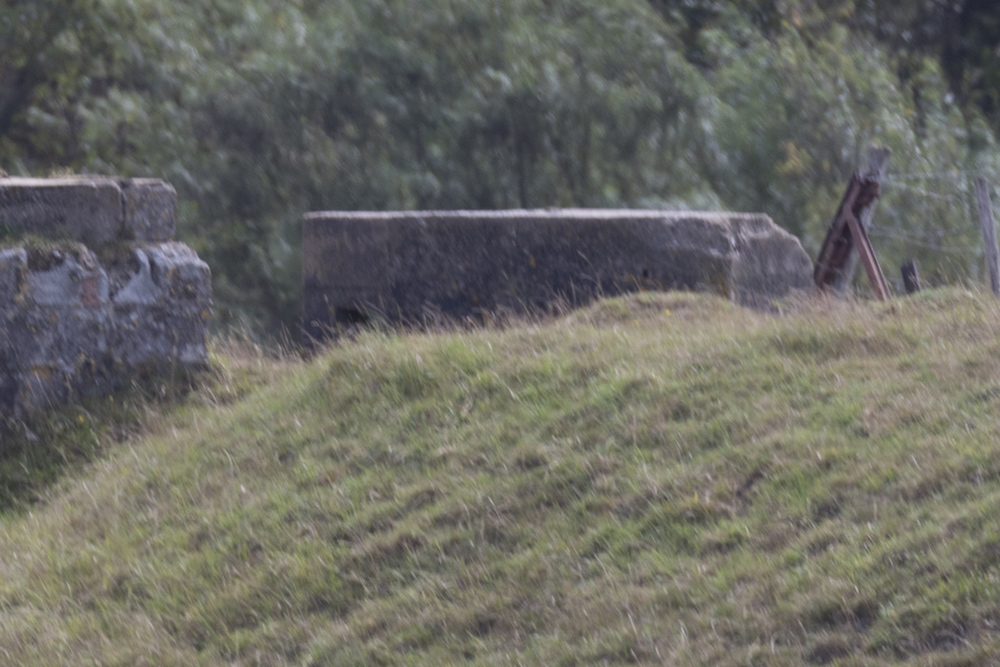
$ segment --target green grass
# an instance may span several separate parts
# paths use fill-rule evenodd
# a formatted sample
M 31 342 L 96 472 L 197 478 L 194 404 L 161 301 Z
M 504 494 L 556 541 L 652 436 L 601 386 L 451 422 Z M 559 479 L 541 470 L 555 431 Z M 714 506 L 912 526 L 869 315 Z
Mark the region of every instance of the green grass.
M 1000 304 L 985 295 L 950 288 L 886 305 L 819 301 L 785 304 L 781 316 L 760 315 L 705 295 L 649 294 L 607 301 L 557 320 L 501 328 L 405 335 L 365 334 L 306 361 L 231 349 L 217 352 L 214 372 L 181 402 L 128 396 L 47 416 L 26 435 L 8 433 L 0 473 L 14 485 L 0 521 L 0 661 L 9 664 L 133 665 L 622 664 L 981 664 L 1000 651 Z

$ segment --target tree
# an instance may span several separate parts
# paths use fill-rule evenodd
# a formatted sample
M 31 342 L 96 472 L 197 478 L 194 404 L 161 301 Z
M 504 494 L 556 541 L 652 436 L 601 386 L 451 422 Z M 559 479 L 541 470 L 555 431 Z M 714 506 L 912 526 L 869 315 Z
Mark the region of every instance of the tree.
M 58 141 L 44 141 L 31 128 L 32 121 L 26 117 L 29 111 L 67 105 L 79 92 L 79 86 L 72 81 L 87 69 L 86 56 L 81 48 L 93 28 L 89 21 L 93 7 L 91 0 L 10 0 L 0 7 L 0 41 L 4 46 L 3 59 L 0 63 L 0 156 L 5 162 L 36 159 L 58 161 L 63 159 L 63 148 Z M 54 116 L 34 119 L 34 123 L 47 123 L 62 136 L 72 132 L 65 124 L 66 117 L 58 118 Z

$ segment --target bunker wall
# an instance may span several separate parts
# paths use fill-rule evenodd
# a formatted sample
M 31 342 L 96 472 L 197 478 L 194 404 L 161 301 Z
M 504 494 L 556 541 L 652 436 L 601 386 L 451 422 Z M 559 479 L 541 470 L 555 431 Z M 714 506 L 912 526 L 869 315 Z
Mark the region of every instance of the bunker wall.
M 393 324 L 423 322 L 440 314 L 459 319 L 502 310 L 521 312 L 547 308 L 555 299 L 577 306 L 600 296 L 640 290 L 686 289 L 711 291 L 756 308 L 767 308 L 791 290 L 810 288 L 812 264 L 798 241 L 763 215 L 619 210 L 547 210 L 541 211 L 363 212 L 322 212 L 306 214 L 303 227 L 303 279 L 304 319 L 308 333 L 319 338 L 340 327 L 375 318 Z

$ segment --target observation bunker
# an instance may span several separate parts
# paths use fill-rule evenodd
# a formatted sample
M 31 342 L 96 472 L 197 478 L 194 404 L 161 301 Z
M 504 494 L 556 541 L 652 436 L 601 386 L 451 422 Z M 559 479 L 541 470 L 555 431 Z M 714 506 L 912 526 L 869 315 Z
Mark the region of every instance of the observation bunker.
M 751 308 L 769 310 L 790 291 L 811 289 L 813 265 L 797 238 L 778 227 L 764 214 L 642 210 L 550 209 L 542 210 L 470 211 L 319 212 L 305 214 L 303 225 L 303 312 L 306 334 L 318 340 L 359 323 L 376 321 L 391 325 L 419 325 L 444 318 L 480 318 L 495 312 L 522 313 L 548 309 L 556 301 L 578 307 L 599 297 L 643 290 L 693 290 L 713 292 Z

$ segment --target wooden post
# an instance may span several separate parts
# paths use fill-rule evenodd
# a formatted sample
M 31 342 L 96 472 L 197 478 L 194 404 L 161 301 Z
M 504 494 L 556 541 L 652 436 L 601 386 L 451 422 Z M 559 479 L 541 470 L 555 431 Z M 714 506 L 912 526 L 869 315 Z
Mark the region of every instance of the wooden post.
M 901 271 L 904 288 L 907 294 L 912 294 L 921 291 L 921 284 L 916 262 L 915 260 L 911 259 L 901 265 Z
M 988 186 L 984 178 L 980 177 L 975 179 L 975 186 L 980 220 L 991 290 L 996 297 L 1000 297 L 1000 259 L 998 251 L 996 232 Z
M 867 150 L 868 166 L 861 176 L 863 180 L 872 181 L 880 184 L 885 175 L 891 153 L 888 148 L 869 146 Z M 845 293 L 851 286 L 860 256 L 858 252 L 851 252 L 839 274 L 832 283 L 832 287 L 836 292 Z M 859 219 L 863 228 L 866 233 L 870 230 L 874 212 L 874 200 L 860 212 Z

